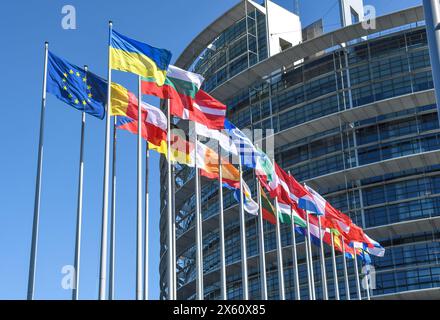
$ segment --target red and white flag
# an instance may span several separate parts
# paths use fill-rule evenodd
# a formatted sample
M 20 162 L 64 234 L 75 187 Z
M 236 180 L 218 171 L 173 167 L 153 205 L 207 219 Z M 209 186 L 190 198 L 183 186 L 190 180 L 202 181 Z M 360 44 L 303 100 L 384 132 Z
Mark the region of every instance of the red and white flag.
M 224 122 L 225 120 L 227 107 L 223 104 L 202 90 L 198 90 L 194 98 L 188 97 L 180 97 L 183 99 L 170 99 L 170 113 L 173 115 L 182 119 L 189 120 L 202 124 L 211 129 L 215 129 L 219 130 L 224 128 Z

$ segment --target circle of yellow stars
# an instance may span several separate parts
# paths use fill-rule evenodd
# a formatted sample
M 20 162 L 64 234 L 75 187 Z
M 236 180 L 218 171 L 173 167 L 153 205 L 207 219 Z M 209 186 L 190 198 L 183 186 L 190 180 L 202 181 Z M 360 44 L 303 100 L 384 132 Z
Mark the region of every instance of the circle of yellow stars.
M 91 98 L 93 97 L 91 91 L 91 86 L 87 84 L 87 79 L 86 74 L 82 77 L 80 73 L 81 72 L 74 72 L 71 68 L 68 73 L 66 72 L 62 75 L 64 76 L 62 80 L 63 84 L 63 90 L 67 92 L 70 99 L 73 99 L 73 103 L 77 105 L 81 103 L 80 102 L 76 97 L 75 100 L 73 96 L 69 91 L 67 85 L 67 79 L 69 75 L 72 76 L 81 77 L 83 82 L 86 84 L 86 92 L 88 97 L 87 100 L 82 100 L 81 102 L 84 107 L 89 103 L 91 102 Z

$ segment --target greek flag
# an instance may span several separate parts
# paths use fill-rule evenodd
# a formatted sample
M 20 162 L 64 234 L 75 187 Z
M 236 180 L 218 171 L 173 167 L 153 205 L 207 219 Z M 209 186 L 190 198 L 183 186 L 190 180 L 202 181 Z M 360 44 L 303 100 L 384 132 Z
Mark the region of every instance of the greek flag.
M 243 165 L 249 168 L 255 169 L 257 165 L 257 159 L 265 155 L 255 147 L 250 139 L 240 130 L 234 125 L 225 118 L 224 127 L 225 125 L 225 130 L 228 134 L 230 138 L 237 148 L 240 156 L 242 165 Z

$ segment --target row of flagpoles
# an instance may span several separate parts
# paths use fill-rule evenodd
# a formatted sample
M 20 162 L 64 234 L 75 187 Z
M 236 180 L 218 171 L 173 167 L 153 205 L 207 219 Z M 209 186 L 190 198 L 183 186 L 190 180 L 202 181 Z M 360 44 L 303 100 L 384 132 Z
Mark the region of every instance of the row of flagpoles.
M 300 293 L 296 231 L 300 232 L 306 237 L 304 241 L 309 299 L 316 300 L 313 260 L 312 241 L 313 235 L 318 241 L 323 299 L 329 299 L 326 276 L 324 242 L 325 234 L 329 234 L 330 240 L 325 241 L 331 248 L 331 254 L 335 299 L 340 299 L 335 249 L 337 240 L 343 259 L 346 299 L 350 298 L 348 274 L 346 256 L 350 255 L 354 261 L 357 296 L 361 298 L 357 255 L 368 263 L 369 252 L 381 257 L 385 251 L 379 244 L 367 236 L 343 214 L 332 207 L 311 188 L 299 184 L 291 175 L 284 172 L 259 149 L 237 128 L 225 119 L 226 107 L 200 89 L 203 78 L 199 75 L 170 66 L 171 55 L 167 50 L 155 48 L 117 33 L 109 22 L 108 76 L 106 81 L 89 72 L 87 67 L 79 68 L 50 53 L 45 43 L 44 72 L 34 214 L 27 299 L 33 299 L 34 293 L 41 191 L 46 93 L 50 92 L 65 102 L 82 111 L 78 186 L 77 217 L 74 264 L 76 273 L 72 299 L 79 298 L 84 156 L 84 141 L 86 112 L 105 120 L 105 142 L 99 285 L 99 299 L 114 297 L 116 202 L 116 164 L 117 128 L 123 128 L 137 134 L 137 182 L 136 243 L 136 299 L 148 299 L 149 244 L 148 239 L 149 204 L 148 183 L 149 149 L 155 150 L 167 157 L 167 192 L 166 230 L 168 299 L 177 299 L 175 195 L 173 172 L 173 162 L 185 164 L 195 169 L 195 235 L 196 299 L 204 299 L 203 241 L 201 191 L 201 176 L 219 180 L 220 297 L 227 300 L 227 272 L 225 246 L 225 215 L 223 205 L 223 186 L 233 189 L 239 205 L 239 223 L 243 300 L 250 298 L 246 239 L 246 212 L 257 215 L 261 298 L 268 299 L 264 234 L 264 211 L 263 198 L 267 200 L 263 185 L 274 200 L 275 206 L 269 205 L 275 217 L 276 254 L 279 298 L 283 301 L 286 297 L 284 274 L 283 251 L 281 239 L 282 207 L 287 209 L 290 216 L 295 294 L 296 299 L 300 299 Z M 192 143 L 185 144 L 184 150 L 177 150 L 172 142 L 174 138 L 171 120 L 172 115 L 195 124 Z M 138 78 L 138 91 L 137 98 L 126 89 L 112 82 L 112 73 L 114 69 L 136 74 Z M 252 198 L 249 188 L 243 178 L 243 166 L 256 171 L 257 204 Z M 160 110 L 142 103 L 142 97 L 145 93 L 157 96 L 165 101 L 166 117 Z M 218 141 L 218 154 L 199 141 L 198 134 Z M 238 157 L 238 170 L 222 157 L 222 149 Z M 178 84 L 185 80 L 190 89 L 184 93 L 179 92 Z M 208 159 L 218 161 L 216 171 L 206 166 Z M 144 190 L 142 184 L 142 162 L 145 155 L 145 176 L 146 182 Z M 350 240 L 350 245 L 346 246 L 350 228 L 359 231 Z M 181 151 L 185 152 L 184 160 L 180 161 L 176 155 Z M 109 219 L 109 196 L 111 182 L 110 215 Z M 166 151 L 160 147 L 165 138 Z M 108 242 L 109 221 L 110 219 L 110 246 Z M 142 147 L 143 139 L 147 141 L 145 151 Z M 296 223 L 295 218 L 301 219 L 303 225 Z M 113 140 L 110 139 L 113 119 Z M 150 130 L 147 123 L 154 124 L 154 128 Z M 312 233 L 311 228 L 317 229 L 317 235 Z M 226 136 L 220 130 L 225 128 Z M 143 213 L 143 197 L 145 209 Z

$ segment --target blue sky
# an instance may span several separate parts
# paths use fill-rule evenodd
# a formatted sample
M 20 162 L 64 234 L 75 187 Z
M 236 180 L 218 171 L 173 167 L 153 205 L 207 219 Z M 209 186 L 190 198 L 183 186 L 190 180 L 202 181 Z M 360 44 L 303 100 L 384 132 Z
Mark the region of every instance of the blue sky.
M 108 20 L 113 20 L 115 29 L 131 37 L 172 51 L 174 61 L 195 35 L 230 7 L 238 0 L 185 0 L 163 1 L 155 0 L 95 1 L 77 0 L 25 1 L 4 1 L 0 15 L 0 26 L 3 48 L 0 52 L 2 76 L 0 80 L 2 111 L 0 173 L 0 299 L 24 299 L 26 296 L 34 196 L 43 65 L 43 45 L 46 40 L 50 42 L 50 50 L 78 65 L 87 64 L 91 71 L 106 77 Z M 62 266 L 73 264 L 80 120 L 81 113 L 48 95 L 46 117 L 43 183 L 35 299 L 70 299 L 72 293 L 61 288 Z M 96 299 L 98 290 L 103 160 L 104 122 L 88 116 L 86 127 L 85 160 L 85 180 L 80 299 Z M 117 226 L 116 299 L 133 299 L 135 295 L 136 160 L 136 137 L 121 131 L 118 144 Z M 159 252 L 159 185 L 158 156 L 154 154 L 150 166 L 151 214 L 150 229 L 150 297 L 159 298 L 159 276 L 158 272 Z M 327 31 L 338 27 L 338 7 L 335 0 L 300 0 L 301 17 L 304 26 L 325 15 L 324 22 Z M 380 14 L 420 4 L 422 0 L 369 0 L 365 3 L 374 5 Z M 61 27 L 62 7 L 69 4 L 76 8 L 77 30 L 65 30 Z M 135 91 L 137 78 L 133 75 L 114 72 L 114 80 Z M 278 4 L 292 10 L 294 0 L 276 0 Z M 153 99 L 147 99 L 152 103 L 158 103 Z

